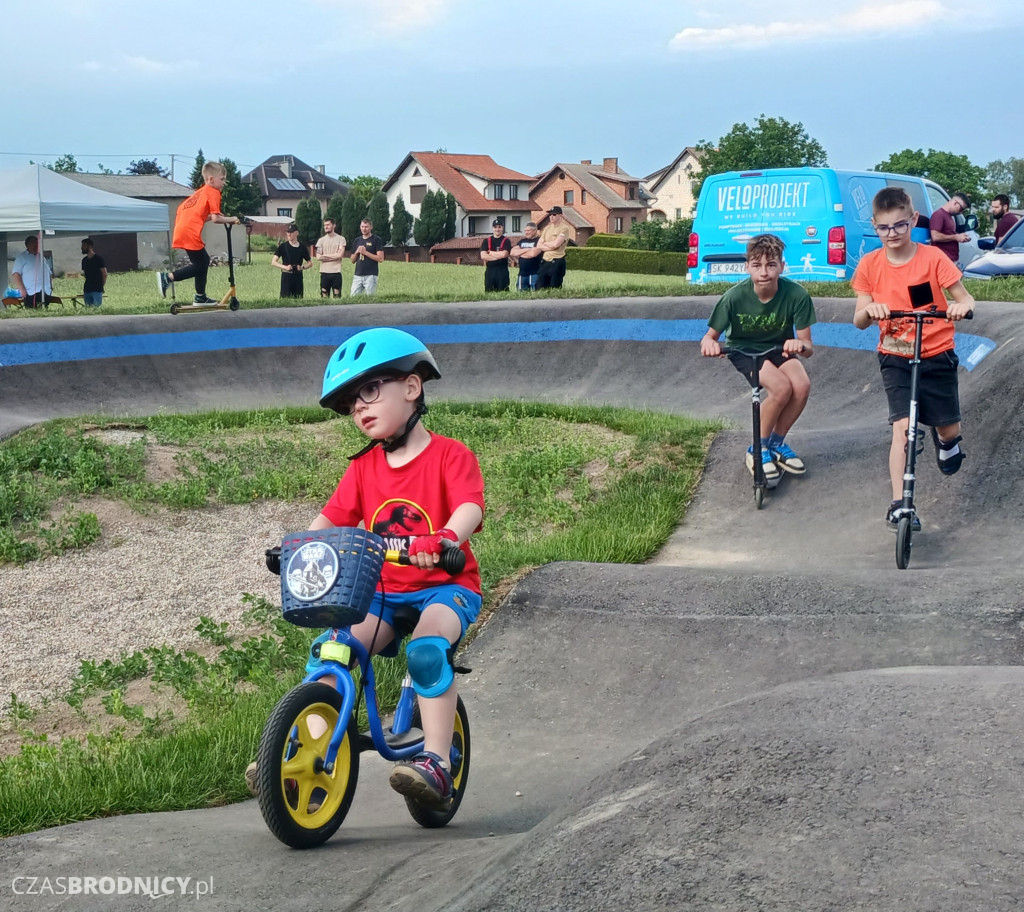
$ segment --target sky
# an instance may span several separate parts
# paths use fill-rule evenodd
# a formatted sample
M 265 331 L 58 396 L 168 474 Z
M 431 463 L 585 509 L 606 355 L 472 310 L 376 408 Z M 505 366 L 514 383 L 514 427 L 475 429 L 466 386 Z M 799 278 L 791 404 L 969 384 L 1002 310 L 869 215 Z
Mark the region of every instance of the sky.
M 389 175 L 410 150 L 487 154 L 501 165 L 532 175 L 561 163 L 617 157 L 623 171 L 642 177 L 670 163 L 685 146 L 719 139 L 738 123 L 754 124 L 761 114 L 797 122 L 825 148 L 832 167 L 868 169 L 903 148 L 935 149 L 965 155 L 975 164 L 1024 155 L 1024 122 L 1011 78 L 999 84 L 1024 40 L 1024 5 L 1017 0 L 774 0 L 635 0 L 546 0 L 540 3 L 482 3 L 477 0 L 308 0 L 304 4 L 245 0 L 152 4 L 126 0 L 50 0 L 44 5 L 16 4 L 4 12 L 7 45 L 20 41 L 36 48 L 19 55 L 22 79 L 20 90 L 5 93 L 0 169 L 74 155 L 81 170 L 125 170 L 133 159 L 155 159 L 186 183 L 199 148 L 207 159 L 230 158 L 245 172 L 271 157 L 289 152 L 335 176 Z

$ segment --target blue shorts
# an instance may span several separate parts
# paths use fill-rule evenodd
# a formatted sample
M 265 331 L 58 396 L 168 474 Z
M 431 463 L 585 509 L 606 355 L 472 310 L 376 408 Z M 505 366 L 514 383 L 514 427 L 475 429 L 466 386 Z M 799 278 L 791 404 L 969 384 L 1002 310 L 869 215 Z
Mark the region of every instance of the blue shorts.
M 101 306 L 102 304 L 103 292 L 83 292 L 83 303 L 87 306 Z
M 477 620 L 482 606 L 482 596 L 465 587 L 454 585 L 445 585 L 410 592 L 398 593 L 388 593 L 385 599 L 379 591 L 375 593 L 367 616 L 381 617 L 383 621 L 394 627 L 396 609 L 403 607 L 411 608 L 421 614 L 425 608 L 433 604 L 443 604 L 452 609 L 459 618 L 461 627 L 460 638 L 465 635 L 469 625 Z M 305 670 L 307 675 L 321 666 L 319 647 L 330 635 L 329 629 L 317 637 L 313 642 Z M 377 652 L 384 656 L 393 657 L 398 655 L 398 643 L 393 641 Z

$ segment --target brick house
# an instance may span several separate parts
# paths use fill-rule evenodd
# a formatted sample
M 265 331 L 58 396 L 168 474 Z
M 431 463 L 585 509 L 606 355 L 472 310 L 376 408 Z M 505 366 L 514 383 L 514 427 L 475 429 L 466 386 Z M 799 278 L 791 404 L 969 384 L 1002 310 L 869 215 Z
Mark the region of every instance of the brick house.
M 539 225 L 547 219 L 546 210 L 555 205 L 561 206 L 566 219 L 576 231 L 577 243 L 581 245 L 594 233 L 628 233 L 632 224 L 647 219 L 646 193 L 642 187 L 640 179 L 620 170 L 617 158 L 605 158 L 600 166 L 587 159 L 578 164 L 558 163 L 537 179 L 530 193 L 534 219 Z
M 649 219 L 674 219 L 693 217 L 696 200 L 693 194 L 694 182 L 701 169 L 700 153 L 693 147 L 685 147 L 671 163 L 644 178 L 643 186 L 649 196 Z
M 254 183 L 258 185 L 263 202 L 262 215 L 294 219 L 296 205 L 313 192 L 320 202 L 321 212 L 325 212 L 331 197 L 337 193 L 346 196 L 350 189 L 348 184 L 329 177 L 325 174 L 323 164 L 314 168 L 293 155 L 279 155 L 269 158 L 241 178 L 243 183 Z
M 414 219 L 419 217 L 421 203 L 427 191 L 451 193 L 456 202 L 456 239 L 489 234 L 494 218 L 504 218 L 507 234 L 519 233 L 531 217 L 530 186 L 535 178 L 497 164 L 489 155 L 418 152 L 410 152 L 382 186 L 392 212 L 399 193 L 403 198 L 404 205 Z

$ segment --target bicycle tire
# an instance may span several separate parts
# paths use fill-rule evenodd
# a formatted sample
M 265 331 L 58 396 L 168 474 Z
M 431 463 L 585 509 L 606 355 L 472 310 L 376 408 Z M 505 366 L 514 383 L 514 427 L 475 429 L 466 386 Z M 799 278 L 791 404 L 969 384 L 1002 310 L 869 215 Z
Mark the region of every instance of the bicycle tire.
M 904 514 L 899 520 L 897 529 L 896 552 L 896 562 L 898 569 L 905 569 L 909 568 L 912 546 L 912 515 Z
M 410 814 L 417 823 L 426 828 L 438 828 L 447 825 L 458 810 L 464 797 L 468 780 L 471 755 L 470 728 L 466 708 L 461 697 L 458 697 L 453 737 L 452 764 L 452 776 L 455 789 L 451 802 L 443 809 L 428 808 L 409 797 L 404 798 Z M 420 714 L 418 705 L 413 714 L 412 727 L 421 728 Z
M 359 767 L 358 733 L 354 719 L 350 719 L 331 775 L 321 769 L 322 760 L 342 706 L 342 695 L 333 688 L 317 682 L 301 684 L 286 693 L 274 708 L 263 729 L 257 756 L 258 769 L 257 790 L 260 808 L 268 828 L 284 844 L 297 849 L 311 848 L 325 843 L 342 824 L 351 806 L 357 784 Z M 309 719 L 318 715 L 327 726 L 322 734 L 314 737 L 309 728 Z

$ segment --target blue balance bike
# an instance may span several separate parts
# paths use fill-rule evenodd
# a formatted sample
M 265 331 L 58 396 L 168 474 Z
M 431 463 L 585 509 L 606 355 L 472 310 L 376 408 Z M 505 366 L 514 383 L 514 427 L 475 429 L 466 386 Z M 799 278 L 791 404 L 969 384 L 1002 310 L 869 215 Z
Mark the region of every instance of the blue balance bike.
M 347 629 L 366 617 L 384 561 L 409 564 L 407 552 L 387 550 L 381 536 L 358 528 L 334 528 L 288 534 L 280 547 L 267 550 L 267 568 L 281 575 L 283 617 L 296 626 L 331 629 L 330 638 L 320 645 L 321 665 L 281 698 L 264 726 L 258 749 L 256 790 L 262 815 L 273 835 L 290 847 L 304 849 L 321 845 L 337 831 L 350 809 L 358 779 L 360 752 L 373 749 L 389 762 L 407 759 L 423 751 L 424 739 L 411 678 L 406 674 L 390 726 L 380 717 L 371 654 Z M 459 697 L 449 758 L 454 788 L 450 801 L 441 808 L 427 807 L 408 797 L 404 798 L 414 821 L 427 828 L 443 827 L 454 817 L 464 797 L 470 766 L 470 730 L 466 708 Z M 465 566 L 465 555 L 454 542 L 447 542 L 439 565 L 452 575 Z M 419 616 L 396 616 L 395 644 L 412 631 Z M 369 731 L 358 731 L 357 713 L 364 695 Z M 321 680 L 333 675 L 336 688 Z M 359 667 L 358 685 L 351 671 Z

